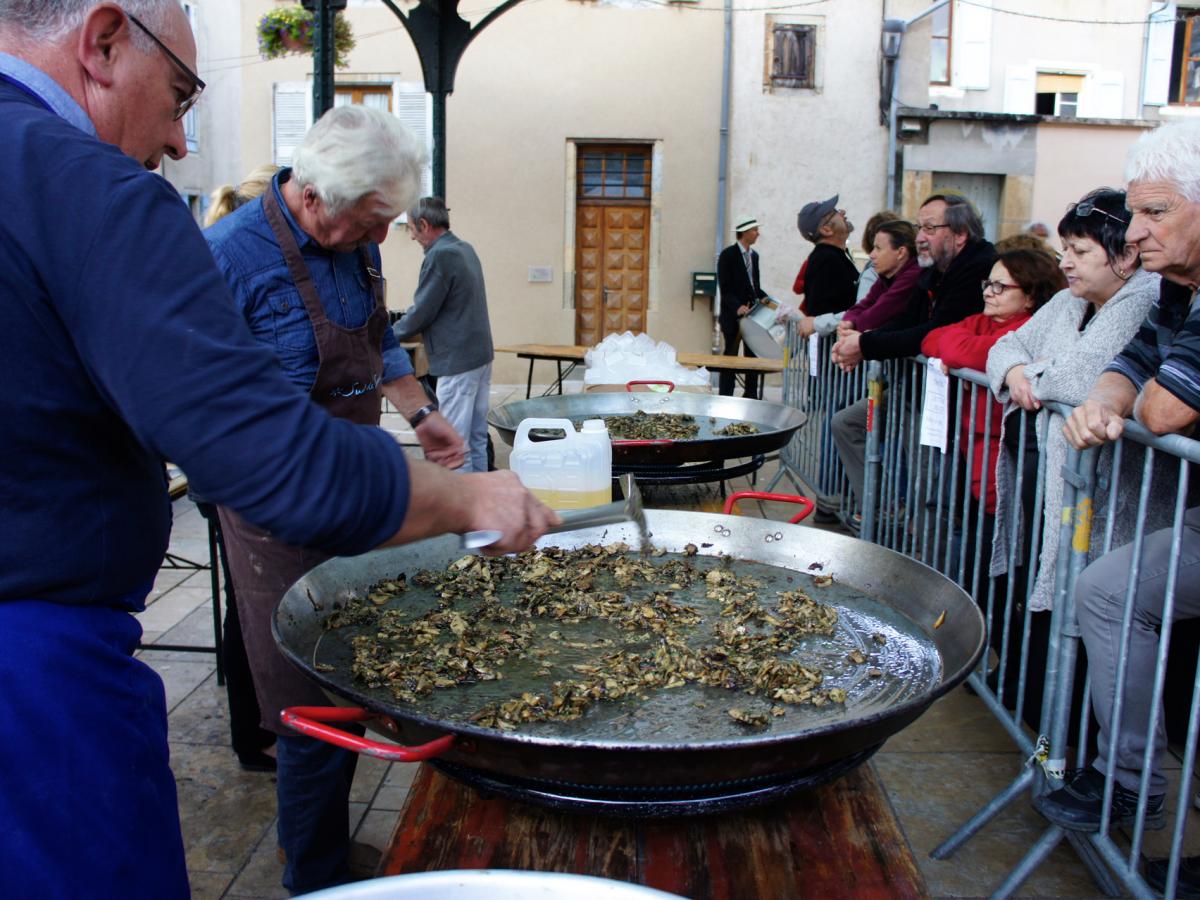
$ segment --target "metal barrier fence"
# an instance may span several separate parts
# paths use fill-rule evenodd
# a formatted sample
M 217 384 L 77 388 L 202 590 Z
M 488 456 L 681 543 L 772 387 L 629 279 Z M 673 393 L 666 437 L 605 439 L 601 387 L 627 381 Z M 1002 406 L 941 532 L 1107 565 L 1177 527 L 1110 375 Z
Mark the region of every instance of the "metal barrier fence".
M 1184 838 L 1194 791 L 1192 781 L 1200 716 L 1200 666 L 1192 670 L 1186 736 L 1176 783 L 1172 786 L 1159 765 L 1166 748 L 1164 692 L 1173 625 L 1179 620 L 1200 616 L 1200 586 L 1194 568 L 1200 548 L 1200 515 L 1189 495 L 1190 463 L 1200 463 L 1200 443 L 1174 435 L 1156 437 L 1135 422 L 1127 422 L 1123 438 L 1113 446 L 1109 478 L 1097 475 L 1097 462 L 1103 463 L 1103 449 L 1073 455 L 1063 472 L 1071 496 L 1064 503 L 1056 602 L 1058 655 L 1049 723 L 1049 749 L 1039 793 L 1056 788 L 1068 758 L 1069 730 L 1074 723 L 1070 702 L 1079 642 L 1089 628 L 1093 652 L 1083 693 L 1090 697 L 1093 682 L 1100 681 L 1097 709 L 1106 709 L 1100 729 L 1098 755 L 1108 761 L 1099 831 L 1070 833 L 1052 824 L 996 893 L 1009 897 L 1064 837 L 1069 837 L 1103 888 L 1112 889 L 1110 873 L 1135 897 L 1175 896 L 1184 852 Z M 1110 516 L 1102 535 L 1092 525 L 1094 508 L 1115 506 L 1127 474 L 1120 457 L 1140 451 L 1143 459 L 1135 478 L 1137 501 L 1132 541 L 1119 547 L 1114 540 L 1118 517 Z M 1113 771 L 1124 773 L 1125 788 L 1135 790 L 1138 800 L 1131 827 L 1121 833 L 1109 812 L 1118 783 Z M 1159 843 L 1160 860 L 1142 866 L 1149 828 L 1169 825 L 1169 844 Z M 1166 512 L 1154 498 L 1172 494 L 1167 528 L 1154 528 L 1157 515 Z M 1076 770 L 1090 764 L 1086 739 L 1080 739 L 1072 759 Z M 1163 815 L 1151 814 L 1151 796 L 1162 796 Z M 1086 734 L 1086 718 L 1078 719 L 1080 734 Z M 1108 642 L 1100 635 L 1107 618 Z M 1115 643 L 1110 637 L 1119 620 Z
M 1090 764 L 1088 747 L 1093 741 L 1091 675 L 1076 678 L 1080 629 L 1076 614 L 1076 585 L 1089 562 L 1096 564 L 1082 584 L 1100 575 L 1118 585 L 1119 645 L 1112 661 L 1104 660 L 1105 685 L 1115 672 L 1112 726 L 1103 733 L 1102 756 L 1114 760 L 1127 742 L 1140 747 L 1137 815 L 1127 836 L 1105 816 L 1098 834 L 1049 827 L 993 896 L 1010 897 L 1064 838 L 1068 839 L 1103 892 L 1116 896 L 1122 887 L 1137 897 L 1157 897 L 1139 866 L 1143 860 L 1156 735 L 1163 725 L 1162 701 L 1173 618 L 1200 617 L 1200 571 L 1180 576 L 1184 546 L 1200 567 L 1200 511 L 1188 522 L 1188 463 L 1200 461 L 1200 443 L 1174 435 L 1157 437 L 1130 421 L 1120 442 L 1082 454 L 1062 452 L 1061 425 L 1071 408 L 1051 403 L 1043 416 L 1015 410 L 1000 430 L 1001 409 L 991 398 L 984 375 L 967 370 L 950 371 L 946 452 L 919 443 L 925 366 L 924 358 L 872 362 L 847 377 L 829 361 L 829 338 L 810 345 L 792 332 L 783 400 L 809 412 L 809 421 L 781 456 L 781 475 L 805 482 L 824 508 L 838 510 L 845 521 L 861 510 L 861 536 L 922 561 L 958 583 L 976 599 L 988 625 L 990 653 L 967 682 L 1032 764 L 1022 767 L 1003 790 L 931 854 L 940 860 L 951 855 L 1012 803 L 1027 795 L 1036 799 L 1062 785 L 1070 746 L 1075 770 Z M 1185 827 L 1194 792 L 1191 783 L 1200 727 L 1200 666 L 1194 673 L 1181 770 L 1167 798 L 1172 813 L 1169 843 L 1155 847 L 1164 858 L 1148 870 L 1155 887 L 1173 897 L 1185 852 Z M 848 480 L 832 438 L 838 413 L 865 399 L 868 407 L 862 506 L 847 500 Z M 1134 685 L 1151 685 L 1148 722 L 1121 725 L 1132 660 Z M 990 511 L 987 492 L 992 457 L 1005 457 L 995 508 Z M 1153 637 L 1155 596 L 1163 598 L 1160 635 Z M 1106 809 L 1116 784 L 1110 775 L 1104 784 Z M 1147 661 L 1147 632 L 1153 639 L 1153 674 Z M 1152 590 L 1138 592 L 1139 580 L 1155 579 Z M 1155 559 L 1143 577 L 1147 546 Z M 1141 641 L 1131 658 L 1130 635 Z M 1177 586 L 1185 601 L 1177 613 Z M 1049 457 L 1066 460 L 1048 469 Z
M 807 413 L 807 422 L 780 454 L 781 467 L 766 489 L 773 490 L 782 477 L 788 477 L 799 489 L 801 481 L 814 493 L 819 513 L 834 514 L 852 526 L 859 512 L 859 504 L 847 490 L 844 468 L 833 445 L 831 429 L 832 418 L 838 411 L 856 401 L 866 391 L 866 373 L 861 368 L 846 374 L 830 360 L 830 350 L 834 342 L 833 336 L 808 340 L 800 338 L 795 328 L 788 328 L 782 396 L 783 402 Z

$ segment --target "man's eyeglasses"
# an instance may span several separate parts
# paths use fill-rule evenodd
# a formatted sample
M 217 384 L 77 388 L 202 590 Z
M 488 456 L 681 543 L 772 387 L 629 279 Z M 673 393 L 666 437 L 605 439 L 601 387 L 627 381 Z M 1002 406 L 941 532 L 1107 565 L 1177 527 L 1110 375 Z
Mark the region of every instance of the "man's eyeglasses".
M 187 79 L 192 88 L 188 96 L 179 101 L 173 114 L 173 121 L 179 120 L 195 105 L 207 85 L 146 26 L 133 15 L 126 11 L 125 15 L 129 20 L 150 38 Z
M 921 232 L 927 235 L 934 235 L 939 228 L 948 228 L 951 226 L 943 222 L 938 224 L 933 223 L 922 223 L 917 225 L 917 229 Z
M 1129 225 L 1129 220 L 1112 214 L 1098 207 L 1094 201 L 1086 200 L 1074 205 L 1071 209 L 1077 217 L 1084 218 L 1094 213 L 1098 213 L 1118 223 L 1124 228 Z
M 998 294 L 1010 289 L 1019 288 L 1019 285 L 1006 283 L 998 281 L 984 280 L 981 283 L 982 292 L 985 294 L 993 292 Z

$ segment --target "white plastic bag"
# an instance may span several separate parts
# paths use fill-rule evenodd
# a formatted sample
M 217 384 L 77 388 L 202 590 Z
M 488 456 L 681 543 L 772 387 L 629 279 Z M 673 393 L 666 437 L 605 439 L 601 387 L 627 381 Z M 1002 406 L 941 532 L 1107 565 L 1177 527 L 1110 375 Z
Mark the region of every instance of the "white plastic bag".
M 611 334 L 585 354 L 585 384 L 624 384 L 630 381 L 649 380 L 671 381 L 677 385 L 699 386 L 709 384 L 708 372 L 705 368 L 692 369 L 678 364 L 675 348 L 664 342 L 657 342 L 644 333 L 635 335 L 629 331 L 619 334 Z

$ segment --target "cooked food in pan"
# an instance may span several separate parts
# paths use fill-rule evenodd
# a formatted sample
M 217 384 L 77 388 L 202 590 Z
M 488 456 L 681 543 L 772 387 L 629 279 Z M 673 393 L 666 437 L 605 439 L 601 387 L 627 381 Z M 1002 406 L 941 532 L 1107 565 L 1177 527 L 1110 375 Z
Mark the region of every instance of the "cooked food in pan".
M 824 687 L 822 671 L 804 660 L 803 644 L 810 636 L 832 636 L 839 617 L 835 609 L 814 599 L 799 583 L 814 584 L 808 576 L 759 564 L 752 575 L 740 574 L 731 558 L 698 555 L 694 544 L 682 554 L 637 555 L 621 543 L 573 549 L 547 548 L 499 558 L 465 555 L 441 571 L 425 570 L 379 583 L 326 618 L 326 629 L 351 629 L 354 679 L 369 688 L 386 688 L 400 700 L 417 706 L 434 691 L 460 690 L 482 682 L 512 681 L 512 693 L 474 708 L 471 722 L 507 731 L 538 722 L 577 719 L 597 703 L 637 703 L 653 693 L 696 683 L 728 693 L 728 715 L 746 728 L 759 729 L 794 706 L 844 703 L 845 690 Z
M 622 440 L 687 440 L 694 439 L 700 431 L 694 416 L 688 414 L 648 413 L 638 410 L 629 415 L 605 416 L 604 421 L 611 438 Z

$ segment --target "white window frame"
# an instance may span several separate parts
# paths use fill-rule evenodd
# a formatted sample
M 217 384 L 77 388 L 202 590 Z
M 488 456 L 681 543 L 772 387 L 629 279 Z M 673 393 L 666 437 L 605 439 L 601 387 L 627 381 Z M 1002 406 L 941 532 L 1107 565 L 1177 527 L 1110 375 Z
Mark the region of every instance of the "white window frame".
M 193 153 L 199 151 L 198 119 L 196 107 L 194 106 L 185 113 L 183 120 L 183 127 L 187 150 Z M 199 41 L 198 33 L 197 9 L 195 3 L 183 2 L 182 7 L 188 20 L 189 25 L 195 40 Z

